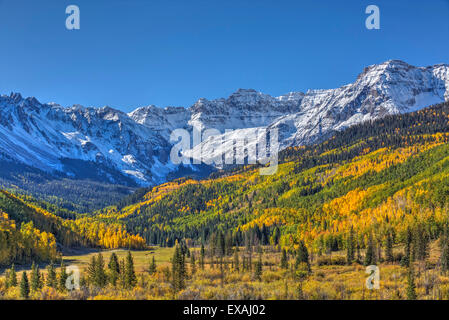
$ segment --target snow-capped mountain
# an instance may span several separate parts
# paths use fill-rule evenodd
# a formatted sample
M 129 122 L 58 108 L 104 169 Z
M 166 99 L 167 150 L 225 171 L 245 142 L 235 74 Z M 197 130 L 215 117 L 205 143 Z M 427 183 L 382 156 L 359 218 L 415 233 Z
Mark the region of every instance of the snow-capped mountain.
M 76 174 L 71 172 L 66 160 L 73 159 L 84 161 L 90 161 L 110 167 L 121 173 L 124 177 L 129 176 L 140 182 L 147 183 L 156 183 L 164 180 L 167 174 L 175 168 L 169 166 L 167 151 L 170 147 L 165 139 L 151 128 L 136 122 L 127 114 L 108 107 L 98 108 L 86 108 L 79 106 L 64 108 L 56 104 L 41 104 L 34 98 L 22 98 L 19 93 L 0 97 L 0 152 L 9 158 L 40 169 L 46 171 L 59 171 L 66 172 L 69 176 Z M 108 182 L 118 182 L 112 177 L 105 173 Z
M 341 130 L 355 124 L 366 120 L 379 118 L 387 114 L 393 114 L 411 112 L 427 106 L 449 100 L 449 65 L 437 65 L 432 67 L 422 68 L 413 67 L 401 61 L 394 60 L 366 68 L 354 83 L 332 90 L 315 90 L 307 92 L 301 102 L 298 112 L 277 120 L 271 126 L 277 127 L 283 132 L 288 134 L 282 139 L 284 146 L 313 143 L 321 139 L 329 133 L 335 130 Z
M 222 141 L 229 141 L 247 135 L 253 135 L 261 130 L 278 129 L 281 149 L 289 146 L 309 144 L 324 140 L 337 131 L 358 123 L 392 114 L 411 112 L 427 106 L 449 100 L 449 65 L 437 65 L 429 67 L 415 67 L 401 61 L 392 60 L 381 64 L 368 67 L 360 74 L 355 82 L 336 89 L 324 90 L 310 90 L 305 93 L 294 92 L 287 95 L 274 98 L 251 90 L 240 90 L 229 98 L 211 101 L 201 100 L 192 108 L 197 111 L 191 121 L 192 124 L 202 123 L 205 127 L 223 124 L 230 129 L 244 128 L 228 133 L 224 133 L 220 139 L 207 140 L 184 154 L 193 157 L 202 156 L 203 161 L 217 158 L 219 154 L 225 152 Z M 215 116 L 212 110 L 220 110 L 219 115 Z M 239 119 L 239 113 L 244 116 Z M 258 143 L 253 141 L 252 146 Z
M 281 149 L 289 146 L 314 143 L 329 137 L 334 132 L 364 121 L 378 118 L 390 114 L 410 112 L 449 99 L 449 65 L 437 65 L 429 67 L 415 67 L 400 61 L 393 60 L 368 67 L 359 75 L 355 82 L 336 89 L 324 90 L 311 90 L 305 93 L 294 92 L 276 98 L 253 90 L 239 90 L 226 99 L 209 100 L 202 98 L 189 108 L 175 107 L 160 108 L 153 106 L 141 107 L 128 114 L 108 107 L 98 108 L 76 106 L 65 108 L 54 103 L 42 104 L 34 98 L 23 98 L 19 93 L 0 97 L 0 159 L 22 163 L 49 172 L 62 172 L 76 177 L 78 170 L 73 170 L 73 161 L 98 164 L 104 177 L 108 182 L 119 183 L 131 179 L 141 185 L 154 184 L 164 182 L 168 175 L 181 169 L 170 161 L 169 155 L 173 144 L 170 140 L 170 135 L 174 129 L 182 128 L 191 132 L 193 128 L 218 130 L 221 134 L 218 139 L 207 139 L 189 150 L 183 150 L 183 155 L 208 162 L 233 148 L 232 144 L 223 144 L 221 142 L 244 137 L 252 137 L 248 143 L 253 145 L 265 139 L 260 133 L 272 128 L 278 128 Z M 199 170 L 193 165 L 188 167 L 192 170 Z

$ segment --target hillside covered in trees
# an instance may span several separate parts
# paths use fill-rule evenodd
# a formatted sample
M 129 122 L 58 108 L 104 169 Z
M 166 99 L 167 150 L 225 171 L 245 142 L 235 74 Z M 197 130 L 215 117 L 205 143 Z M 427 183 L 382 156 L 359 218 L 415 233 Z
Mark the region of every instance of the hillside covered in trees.
M 122 208 L 112 207 L 104 209 L 95 216 L 104 222 L 116 219 L 126 225 L 128 232 L 142 235 L 150 245 L 173 246 L 176 240 L 186 239 L 200 245 L 221 233 L 231 244 L 243 244 L 246 234 L 253 234 L 262 244 L 275 243 L 287 248 L 295 248 L 302 240 L 315 253 L 334 251 L 346 248 L 346 237 L 352 229 L 358 246 L 365 249 L 370 236 L 381 248 L 390 234 L 395 244 L 403 241 L 408 228 L 419 229 L 430 238 L 436 238 L 448 220 L 447 203 L 449 195 L 448 183 L 449 171 L 449 103 L 444 103 L 409 114 L 395 115 L 349 128 L 323 143 L 313 146 L 287 149 L 282 153 L 278 173 L 272 176 L 260 176 L 256 167 L 241 168 L 232 172 L 215 173 L 213 178 L 201 181 L 181 179 L 156 187 L 144 195 L 140 195 L 140 201 Z
M 86 215 L 80 215 L 44 202 L 38 202 L 30 198 L 17 196 L 0 189 L 0 266 L 10 265 L 12 263 L 50 262 L 59 259 L 62 248 L 82 248 L 86 247 L 95 248 L 134 248 L 138 249 L 146 247 L 144 240 L 140 237 L 131 235 L 127 233 L 124 226 L 118 223 L 104 223 Z

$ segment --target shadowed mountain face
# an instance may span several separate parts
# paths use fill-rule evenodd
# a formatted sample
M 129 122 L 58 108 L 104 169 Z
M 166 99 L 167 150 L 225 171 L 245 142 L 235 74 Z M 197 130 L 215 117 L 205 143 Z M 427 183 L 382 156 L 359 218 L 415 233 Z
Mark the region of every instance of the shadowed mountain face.
M 33 98 L 23 98 L 19 93 L 0 97 L 0 160 L 4 166 L 14 164 L 15 169 L 21 166 L 38 170 L 56 179 L 78 179 L 134 187 L 158 184 L 181 175 L 210 173 L 210 168 L 191 165 L 179 166 L 172 163 L 169 156 L 172 145 L 169 134 L 175 129 L 182 128 L 191 132 L 193 128 L 216 129 L 223 133 L 222 139 L 253 134 L 255 130 L 278 128 L 281 148 L 316 143 L 343 129 L 355 124 L 393 114 L 409 112 L 437 103 L 449 100 L 449 66 L 414 67 L 403 62 L 394 60 L 366 68 L 353 83 L 336 89 L 324 90 L 312 90 L 305 93 L 295 92 L 279 97 L 274 97 L 249 89 L 240 89 L 226 99 L 209 100 L 201 99 L 189 108 L 176 107 L 160 108 L 153 106 L 142 107 L 128 114 L 108 107 L 98 108 L 86 108 L 78 105 L 66 108 L 53 103 L 43 104 Z M 184 150 L 183 154 L 193 158 L 200 153 L 203 161 L 215 158 L 219 152 L 227 152 L 226 147 L 217 144 L 218 139 L 209 139 L 189 150 Z M 3 172 L 1 177 L 3 182 L 18 180 L 19 171 Z M 225 135 L 224 130 L 234 130 Z

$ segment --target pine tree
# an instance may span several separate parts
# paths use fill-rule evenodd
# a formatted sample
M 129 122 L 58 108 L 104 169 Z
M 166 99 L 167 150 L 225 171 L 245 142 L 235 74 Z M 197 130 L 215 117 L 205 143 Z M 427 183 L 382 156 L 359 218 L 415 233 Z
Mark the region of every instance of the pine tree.
M 412 260 L 412 245 L 413 237 L 410 228 L 407 228 L 407 231 L 405 239 L 404 255 L 402 259 L 401 264 L 406 267 L 409 267 L 413 261 Z
M 261 234 L 261 244 L 263 245 L 267 245 L 269 243 L 268 240 L 268 231 L 265 225 L 265 224 L 262 225 Z
M 38 268 L 40 279 L 40 289 L 41 289 L 45 286 L 46 282 L 45 274 L 39 269 L 41 268 Z
M 219 252 L 218 252 L 220 257 L 224 256 L 225 254 L 225 241 L 224 236 L 222 232 L 219 232 L 218 239 L 218 245 L 217 245 Z
M 15 269 L 15 265 L 13 264 L 8 272 L 8 276 L 7 287 L 15 287 L 19 284 L 18 283 L 17 277 Z
M 105 264 L 103 256 L 101 253 L 99 253 L 96 260 L 95 279 L 95 285 L 101 288 L 105 287 L 107 283 L 107 275 L 105 269 Z
M 446 240 L 444 244 L 443 244 L 441 256 L 441 269 L 443 273 L 447 273 L 445 272 L 449 271 L 449 245 Z
M 125 262 L 125 287 L 129 289 L 129 288 L 133 288 L 136 286 L 137 282 L 137 278 L 135 273 L 134 266 L 133 258 L 130 250 L 128 253 Z
M 157 266 L 155 261 L 155 257 L 153 255 L 152 260 L 150 264 L 149 269 L 148 271 L 150 275 L 151 275 L 155 274 L 157 270 Z
M 416 242 L 416 256 L 417 260 L 424 261 L 428 256 L 428 238 L 427 233 L 422 229 L 424 228 L 420 227 L 416 229 L 416 238 L 415 236 Z
M 24 299 L 29 299 L 30 289 L 28 278 L 26 273 L 25 270 L 22 274 L 22 276 L 20 284 L 20 296 Z
M 295 265 L 295 269 L 298 269 L 301 263 L 306 263 L 308 268 L 309 272 L 311 271 L 311 267 L 310 264 L 308 251 L 306 246 L 305 245 L 304 241 L 301 240 L 299 244 L 298 252 L 297 253 Z
M 233 262 L 234 266 L 234 270 L 238 272 L 239 272 L 240 268 L 239 256 L 239 252 L 238 247 L 235 247 L 234 252 L 234 260 Z
M 365 255 L 365 259 L 364 263 L 367 267 L 369 265 L 373 265 L 376 263 L 375 258 L 375 252 L 373 239 L 371 234 L 370 233 L 368 240 L 367 249 Z
M 42 288 L 42 283 L 41 274 L 38 266 L 33 262 L 32 266 L 31 277 L 31 289 L 34 293 L 35 292 Z
M 440 238 L 441 258 L 440 256 L 441 264 L 441 271 L 446 274 L 449 270 L 449 239 L 448 237 L 449 235 L 447 226 L 445 226 L 442 236 Z
M 375 260 L 379 262 L 383 261 L 382 256 L 382 243 L 381 239 L 378 238 L 376 242 L 375 248 L 377 249 L 377 254 L 375 254 Z
M 178 244 L 175 248 L 174 254 L 172 260 L 172 276 L 173 284 L 172 282 L 173 288 L 176 292 L 185 288 L 185 283 L 186 273 L 184 256 L 179 245 Z
M 194 252 L 192 252 L 191 255 L 191 262 L 190 260 L 191 269 L 192 277 L 196 272 L 196 265 Z
M 119 275 L 120 271 L 118 258 L 116 254 L 114 253 L 112 253 L 108 264 L 109 276 L 109 282 L 115 287 L 119 278 Z
M 272 243 L 275 247 L 276 246 L 279 244 L 279 240 L 281 235 L 279 227 L 276 226 L 273 231 L 272 233 L 271 240 L 272 238 Z
M 281 264 L 281 268 L 284 269 L 288 269 L 288 259 L 287 252 L 285 248 L 282 249 Z
M 230 256 L 232 254 L 233 240 L 232 234 L 231 231 L 228 231 L 225 238 L 225 255 Z
M 359 240 L 357 237 L 356 248 L 356 259 L 357 263 L 361 263 L 362 260 L 360 246 Z
M 179 291 L 180 284 L 179 269 L 180 261 L 181 251 L 178 245 L 176 245 L 175 248 L 171 263 L 172 263 L 172 284 L 173 288 L 175 291 Z
M 412 265 L 410 265 L 407 280 L 407 299 L 410 300 L 416 300 L 417 297 L 416 292 L 416 287 L 414 279 L 414 273 Z
M 87 279 L 90 285 L 96 285 L 97 267 L 97 260 L 95 255 L 92 255 L 87 270 Z
M 67 271 L 66 273 L 66 268 L 63 262 L 61 262 L 60 273 L 59 271 L 58 280 L 58 290 L 62 292 L 64 292 L 66 289 L 66 283 L 68 276 Z
M 387 233 L 386 242 L 386 250 L 385 248 L 386 261 L 390 263 L 394 262 L 393 249 L 393 241 L 392 237 L 391 232 L 389 232 Z
M 57 286 L 57 277 L 55 269 L 53 263 L 49 263 L 51 264 L 47 266 L 47 283 L 46 283 L 48 287 L 55 288 L 56 290 Z
M 352 264 L 355 258 L 355 253 L 354 236 L 354 232 L 352 226 L 351 228 L 346 242 L 347 252 L 347 264 Z
M 204 244 L 201 245 L 200 261 L 200 265 L 202 270 L 204 270 L 205 260 L 205 251 Z

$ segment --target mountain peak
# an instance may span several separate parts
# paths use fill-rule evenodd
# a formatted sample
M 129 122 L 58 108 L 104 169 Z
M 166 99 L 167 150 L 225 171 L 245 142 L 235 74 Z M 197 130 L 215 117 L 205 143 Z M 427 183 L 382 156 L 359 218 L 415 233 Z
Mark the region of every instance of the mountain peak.
M 10 94 L 10 98 L 14 98 L 12 99 L 18 98 L 16 97 L 22 98 L 22 95 L 20 93 L 16 92 L 11 92 Z
M 369 74 L 374 72 L 375 73 L 395 70 L 398 69 L 405 69 L 414 68 L 414 67 L 400 60 L 388 60 L 384 62 L 379 64 L 375 64 L 368 66 L 363 69 L 362 73 L 359 74 L 357 79 L 359 79 Z
M 11 92 L 9 97 L 14 103 L 18 103 L 19 101 L 23 100 L 23 98 L 21 94 L 16 92 Z
M 410 67 L 411 65 L 401 60 L 397 59 L 390 59 L 392 60 L 388 60 L 383 63 L 379 64 L 381 65 L 392 66 L 399 66 Z
M 238 88 L 234 94 L 252 94 L 257 93 L 259 92 L 254 89 L 250 88 L 246 89 L 242 88 Z
M 260 96 L 264 95 L 262 93 L 257 91 L 254 89 L 244 89 L 240 88 L 235 92 L 230 95 L 228 99 L 236 98 L 241 97 L 249 97 Z

